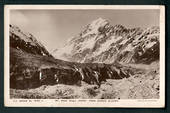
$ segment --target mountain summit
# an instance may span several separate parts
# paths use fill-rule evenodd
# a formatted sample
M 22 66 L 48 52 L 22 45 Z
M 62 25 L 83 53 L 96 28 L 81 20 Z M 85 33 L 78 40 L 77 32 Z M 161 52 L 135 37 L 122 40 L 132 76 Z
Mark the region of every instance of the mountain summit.
M 116 25 L 114 26 L 110 25 L 109 21 L 101 18 L 95 20 L 90 24 L 89 24 L 76 36 L 71 39 L 66 43 L 64 47 L 57 50 L 52 54 L 55 58 L 64 60 L 68 61 L 86 63 L 112 63 L 116 61 L 120 62 L 129 63 L 149 63 L 155 60 L 159 60 L 159 27 L 156 26 L 145 29 L 139 28 L 128 29 L 122 25 Z M 150 57 L 151 54 L 154 57 Z

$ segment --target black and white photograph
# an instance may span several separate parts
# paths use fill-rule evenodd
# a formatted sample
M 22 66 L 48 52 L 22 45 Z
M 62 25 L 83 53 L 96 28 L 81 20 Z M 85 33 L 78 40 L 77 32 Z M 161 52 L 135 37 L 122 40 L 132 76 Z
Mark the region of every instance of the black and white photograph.
M 6 5 L 5 10 L 5 65 L 5 106 L 28 107 L 32 107 L 36 106 L 41 107 L 122 107 L 164 107 L 165 95 L 165 85 L 165 28 L 164 6 L 136 6 L 92 5 L 50 5 L 47 6 L 43 5 L 24 5 Z

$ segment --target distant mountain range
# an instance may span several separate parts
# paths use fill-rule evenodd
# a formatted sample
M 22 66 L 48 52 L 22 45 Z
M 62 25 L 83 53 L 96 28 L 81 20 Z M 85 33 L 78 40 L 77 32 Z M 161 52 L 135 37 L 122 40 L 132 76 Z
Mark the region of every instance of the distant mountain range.
M 57 59 L 61 59 L 67 61 L 83 63 L 106 63 L 108 64 L 116 62 L 129 63 L 150 63 L 156 60 L 159 60 L 159 35 L 160 31 L 158 26 L 154 26 L 149 28 L 143 29 L 139 27 L 137 28 L 129 29 L 125 27 L 122 25 L 113 25 L 115 26 L 110 25 L 109 21 L 101 18 L 100 18 L 96 20 L 95 20 L 90 24 L 87 25 L 78 35 L 73 38 L 68 40 L 68 41 L 63 48 L 57 49 L 53 52 L 53 56 Z

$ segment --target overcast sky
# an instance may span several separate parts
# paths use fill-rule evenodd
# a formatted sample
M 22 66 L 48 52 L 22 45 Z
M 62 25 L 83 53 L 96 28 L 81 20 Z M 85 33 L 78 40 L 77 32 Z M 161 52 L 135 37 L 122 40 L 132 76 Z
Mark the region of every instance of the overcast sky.
M 140 27 L 144 28 L 154 26 L 158 26 L 159 24 L 159 10 L 150 10 L 146 9 L 148 10 L 12 10 L 10 14 L 10 23 L 17 26 L 22 30 L 25 32 L 28 32 L 34 35 L 37 39 L 41 41 L 50 52 L 57 48 L 59 48 L 63 46 L 68 39 L 74 36 L 80 32 L 84 26 L 96 19 L 100 17 L 104 19 L 105 19 L 109 20 L 112 25 L 121 24 L 128 28 Z

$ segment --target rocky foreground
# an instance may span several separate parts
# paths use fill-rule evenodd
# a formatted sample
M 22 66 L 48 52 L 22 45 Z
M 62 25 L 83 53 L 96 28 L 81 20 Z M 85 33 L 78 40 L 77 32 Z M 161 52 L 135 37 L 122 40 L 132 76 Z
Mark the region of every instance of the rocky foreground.
M 144 65 L 140 64 L 136 65 L 127 65 L 130 67 L 135 67 L 139 69 L 134 76 L 132 76 L 128 78 L 124 78 L 119 80 L 107 79 L 107 81 L 102 83 L 101 85 L 98 89 L 97 85 L 90 85 L 84 82 L 81 83 L 81 86 L 73 85 L 66 85 L 62 84 L 52 85 L 44 85 L 34 89 L 21 90 L 17 89 L 11 89 L 10 92 L 10 97 L 13 98 L 22 98 L 27 99 L 25 98 L 38 99 L 155 99 L 159 98 L 159 71 L 159 62 L 153 62 L 152 64 L 148 65 Z

